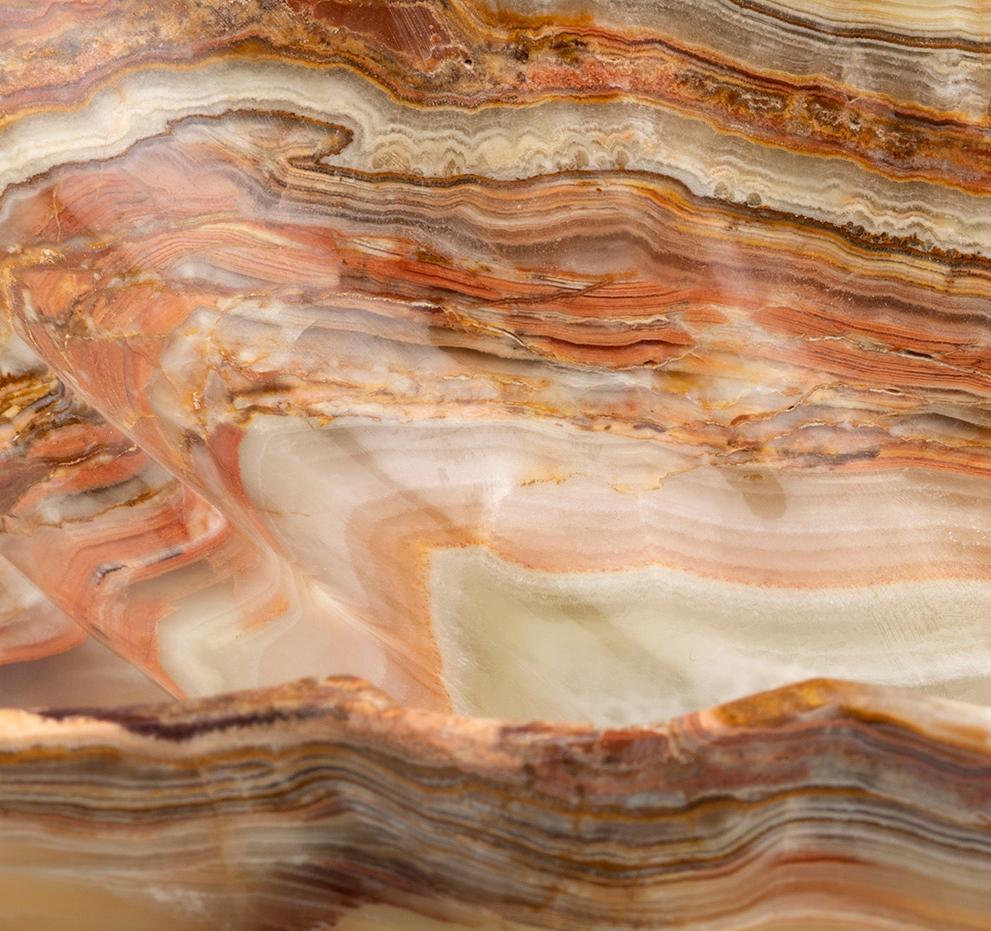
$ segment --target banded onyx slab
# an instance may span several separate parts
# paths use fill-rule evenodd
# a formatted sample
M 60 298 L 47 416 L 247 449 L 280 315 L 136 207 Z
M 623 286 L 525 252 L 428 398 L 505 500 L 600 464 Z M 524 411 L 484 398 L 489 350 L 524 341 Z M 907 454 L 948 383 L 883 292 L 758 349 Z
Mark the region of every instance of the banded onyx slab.
M 355 680 L 335 679 L 187 703 L 93 712 L 0 713 L 0 886 L 5 931 L 101 931 L 105 928 L 159 931 L 521 931 L 525 929 L 858 929 L 963 931 L 988 927 L 991 848 L 990 711 L 895 690 L 818 680 L 695 713 L 662 726 L 599 730 L 586 726 L 520 725 L 402 708 Z
M 985 0 L 582 0 L 0 0 L 0 705 L 85 706 L 91 711 L 0 711 L 0 931 L 500 931 L 598 929 L 977 931 L 991 923 L 991 179 L 991 14 Z M 153 707 L 92 710 L 161 689 L 179 700 Z
M 103 0 L 69 3 L 4 2 L 0 11 L 0 292 L 5 313 L 0 364 L 0 554 L 62 613 L 176 694 L 193 696 L 331 674 L 357 674 L 405 704 L 474 714 L 622 723 L 655 720 L 818 674 L 907 687 L 983 704 L 991 698 L 991 464 L 989 422 L 991 390 L 991 22 L 984 2 L 603 2 Z M 18 657 L 49 655 L 83 633 L 23 622 Z

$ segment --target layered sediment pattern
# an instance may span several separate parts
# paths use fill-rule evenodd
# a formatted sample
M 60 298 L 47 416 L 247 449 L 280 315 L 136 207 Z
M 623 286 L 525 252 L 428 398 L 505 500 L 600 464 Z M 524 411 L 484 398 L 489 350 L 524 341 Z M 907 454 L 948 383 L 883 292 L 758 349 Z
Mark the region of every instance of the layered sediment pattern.
M 0 559 L 0 663 L 7 664 L 30 660 L 71 649 L 86 639 L 85 631 L 66 614 L 50 603 L 37 588 L 8 562 Z
M 203 931 L 393 931 L 675 928 L 736 929 L 978 929 L 988 927 L 991 800 L 988 711 L 897 691 L 816 681 L 678 719 L 663 727 L 598 731 L 585 726 L 521 726 L 398 708 L 376 692 L 344 679 L 173 706 L 80 714 L 4 712 L 0 716 L 0 886 L 8 931 L 147 929 Z
M 0 80 L 0 280 L 10 325 L 3 365 L 3 554 L 60 609 L 177 694 L 198 695 L 328 673 L 359 674 L 404 704 L 479 714 L 621 722 L 653 720 L 818 674 L 903 686 L 984 703 L 990 699 L 991 311 L 991 29 L 984 4 L 700 1 L 692 3 L 170 3 L 106 0 L 84 4 L 7 4 L 0 19 L 4 66 Z M 58 642 L 38 632 L 38 656 Z
M 396 931 L 681 928 L 703 931 L 978 931 L 991 913 L 991 484 L 991 17 L 985 0 L 685 0 L 169 0 L 0 3 L 0 705 L 84 707 L 89 710 L 0 711 L 0 928 L 5 931 Z M 159 686 L 184 702 L 97 710 L 159 695 Z

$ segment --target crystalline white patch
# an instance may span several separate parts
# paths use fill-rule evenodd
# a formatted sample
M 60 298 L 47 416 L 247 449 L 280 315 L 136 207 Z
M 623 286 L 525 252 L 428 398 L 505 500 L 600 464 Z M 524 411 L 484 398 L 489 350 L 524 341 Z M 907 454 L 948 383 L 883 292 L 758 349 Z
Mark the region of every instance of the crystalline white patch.
M 991 585 L 978 582 L 936 581 L 844 588 L 776 589 L 704 579 L 658 566 L 623 572 L 547 573 L 510 564 L 481 547 L 439 550 L 431 555 L 431 586 L 434 628 L 443 657 L 445 679 L 458 713 L 509 718 L 590 721 L 605 725 L 653 722 L 803 679 L 822 676 L 913 687 L 944 696 L 991 703 L 991 644 L 985 619 L 991 614 Z

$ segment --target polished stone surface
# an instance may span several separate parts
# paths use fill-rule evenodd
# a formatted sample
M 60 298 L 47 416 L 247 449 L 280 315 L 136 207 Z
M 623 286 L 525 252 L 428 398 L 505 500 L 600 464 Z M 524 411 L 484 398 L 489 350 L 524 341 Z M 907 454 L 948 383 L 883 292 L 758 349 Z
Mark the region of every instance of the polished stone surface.
M 0 840 L 0 931 L 394 931 L 681 928 L 693 931 L 978 931 L 991 923 L 991 8 L 977 0 L 0 0 L 0 707 Z
M 481 714 L 621 722 L 653 720 L 818 674 L 907 687 L 982 703 L 990 700 L 991 352 L 990 20 L 982 3 L 590 3 L 175 2 L 104 0 L 92 3 L 3 5 L 0 138 L 0 282 L 9 320 L 0 365 L 2 555 L 64 613 L 180 696 L 342 673 L 361 675 L 403 703 Z M 62 649 L 74 634 L 43 620 L 36 629 L 36 656 Z M 17 656 L 31 652 L 23 623 Z
M 601 731 L 587 726 L 518 725 L 396 707 L 384 695 L 350 680 L 329 680 L 179 705 L 98 711 L 87 714 L 0 712 L 0 886 L 6 931 L 526 931 L 533 929 L 717 929 L 721 931 L 979 931 L 991 912 L 991 751 L 991 711 L 896 690 L 818 681 L 686 716 L 662 726 Z

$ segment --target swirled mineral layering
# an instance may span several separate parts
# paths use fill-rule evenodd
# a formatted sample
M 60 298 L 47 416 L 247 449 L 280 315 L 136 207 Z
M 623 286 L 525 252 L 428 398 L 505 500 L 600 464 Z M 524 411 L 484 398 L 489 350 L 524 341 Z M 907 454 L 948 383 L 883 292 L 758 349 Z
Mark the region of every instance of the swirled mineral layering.
M 179 696 L 274 684 L 304 675 L 357 674 L 406 705 L 473 714 L 613 723 L 655 720 L 818 674 L 902 686 L 981 703 L 991 699 L 991 10 L 983 0 L 850 3 L 843 0 L 694 0 L 687 2 L 212 0 L 7 1 L 0 8 L 0 293 L 6 317 L 0 385 L 0 553 L 48 613 L 1 630 L 0 658 L 42 658 L 92 633 Z
M 991 907 L 991 795 L 988 710 L 878 687 L 812 682 L 680 718 L 662 726 L 599 730 L 583 725 L 519 725 L 399 708 L 354 680 L 304 684 L 169 707 L 118 709 L 82 714 L 0 711 L 0 886 L 5 931 L 659 931 L 986 931 Z

